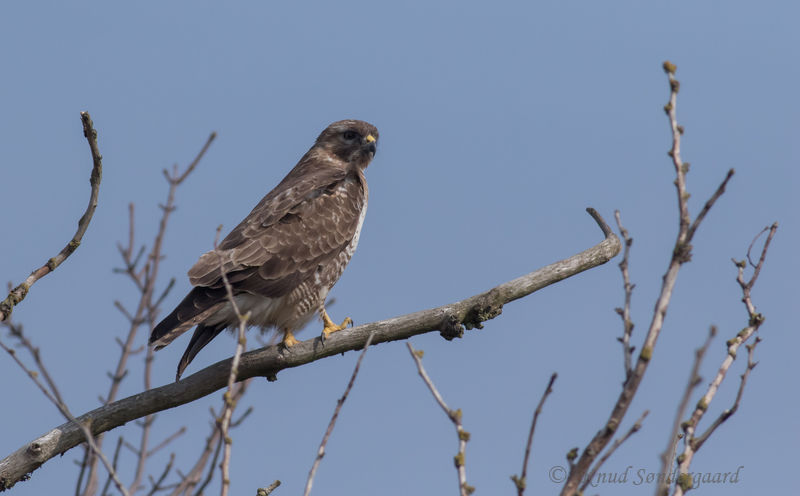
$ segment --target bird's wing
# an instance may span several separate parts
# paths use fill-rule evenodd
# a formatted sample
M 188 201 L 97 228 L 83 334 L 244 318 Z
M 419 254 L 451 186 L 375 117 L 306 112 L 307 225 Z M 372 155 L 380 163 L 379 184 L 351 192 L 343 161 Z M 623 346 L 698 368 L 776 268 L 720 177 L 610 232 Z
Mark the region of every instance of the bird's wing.
M 277 297 L 287 293 L 312 274 L 317 268 L 334 259 L 353 239 L 366 198 L 366 187 L 358 173 L 318 170 L 291 181 L 289 176 L 257 205 L 244 221 L 231 232 L 219 246 L 223 267 L 235 289 L 269 297 Z M 216 288 L 222 286 L 219 255 L 213 251 L 203 255 L 188 273 L 192 285 Z

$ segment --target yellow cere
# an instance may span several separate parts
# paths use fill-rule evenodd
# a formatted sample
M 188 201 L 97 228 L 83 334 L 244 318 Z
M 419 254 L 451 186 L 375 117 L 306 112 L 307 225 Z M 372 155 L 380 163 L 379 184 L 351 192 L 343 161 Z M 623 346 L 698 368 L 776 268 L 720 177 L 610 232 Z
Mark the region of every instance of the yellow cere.
M 365 137 L 366 141 L 371 143 L 376 141 L 375 137 L 370 134 Z

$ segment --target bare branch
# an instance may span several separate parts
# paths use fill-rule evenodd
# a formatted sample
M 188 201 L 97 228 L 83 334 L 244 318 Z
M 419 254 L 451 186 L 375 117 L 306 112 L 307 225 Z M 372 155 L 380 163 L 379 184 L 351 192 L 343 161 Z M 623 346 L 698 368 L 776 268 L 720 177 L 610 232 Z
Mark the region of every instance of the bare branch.
M 337 405 L 323 437 L 314 462 L 309 472 L 304 492 L 304 496 L 308 496 L 311 490 L 316 472 L 326 452 L 326 447 L 329 439 L 332 432 L 341 409 L 349 394 L 353 386 L 364 357 L 372 341 L 373 336 L 371 333 L 364 346 L 364 348 L 357 361 L 350 379 L 344 392 L 341 398 L 337 401 Z
M 56 256 L 50 259 L 41 267 L 33 271 L 25 281 L 9 292 L 7 298 L 0 303 L 0 321 L 6 320 L 10 315 L 14 307 L 23 300 L 34 283 L 54 270 L 75 251 L 80 244 L 96 209 L 100 183 L 102 178 L 102 159 L 97 142 L 97 132 L 94 128 L 89 112 L 80 112 L 84 134 L 89 144 L 93 165 L 90 177 L 91 192 L 87 208 L 79 220 L 77 229 L 71 240 L 67 244 Z
M 631 284 L 629 276 L 629 258 L 633 240 L 621 223 L 620 213 L 617 209 L 615 213 L 616 222 L 624 241 L 624 249 L 623 258 L 619 265 L 620 270 L 622 274 L 625 294 L 625 299 L 623 308 L 617 308 L 616 311 L 620 316 L 623 322 L 623 336 L 617 339 L 621 342 L 623 347 L 625 378 L 626 382 L 633 372 L 632 367 L 632 357 L 635 347 L 630 344 L 630 341 L 635 324 L 631 321 L 630 312 L 632 293 L 635 285 Z
M 253 410 L 253 406 L 251 406 L 247 408 L 247 409 L 238 420 L 232 420 L 230 424 L 231 429 L 232 428 L 237 427 L 243 423 L 246 418 L 251 414 Z
M 474 492 L 475 488 L 467 484 L 465 464 L 466 464 L 465 453 L 466 444 L 470 438 L 470 433 L 463 429 L 461 409 L 453 410 L 449 408 L 435 386 L 423 367 L 421 358 L 423 354 L 423 350 L 415 351 L 410 342 L 407 342 L 407 347 L 412 357 L 416 364 L 419 374 L 434 397 L 436 401 L 454 425 L 456 429 L 459 442 L 459 447 L 458 452 L 454 458 L 454 464 L 457 471 L 459 486 L 459 494 L 462 496 L 468 496 Z
M 678 124 L 676 116 L 677 96 L 680 85 L 674 76 L 676 69 L 675 65 L 667 61 L 662 65 L 669 78 L 670 90 L 669 102 L 664 107 L 669 123 L 672 136 L 672 147 L 668 153 L 672 160 L 676 176 L 675 183 L 678 199 L 679 227 L 670 262 L 662 280 L 662 286 L 655 305 L 652 319 L 639 354 L 631 373 L 628 377 L 605 425 L 601 428 L 582 452 L 577 462 L 571 468 L 565 484 L 560 493 L 565 496 L 576 493 L 597 456 L 603 452 L 621 423 L 635 395 L 647 369 L 663 326 L 666 314 L 677 279 L 678 274 L 683 264 L 691 260 L 692 240 L 697 228 L 705 215 L 722 193 L 733 172 L 731 170 L 693 223 L 689 211 L 688 204 L 689 194 L 686 188 L 686 176 L 689 170 L 689 164 L 682 161 L 680 154 L 682 127 Z
M 50 391 L 57 402 L 63 404 L 64 400 L 60 393 L 59 389 L 50 375 L 42 360 L 38 347 L 34 346 L 32 342 L 25 335 L 21 324 L 15 323 L 9 320 L 0 322 L 0 323 L 8 329 L 11 336 L 19 341 L 20 345 L 29 352 L 33 359 L 39 374 L 43 377 Z
M 178 484 L 170 494 L 170 496 L 177 496 L 185 494 L 189 494 L 189 492 L 200 480 L 207 463 L 213 452 L 219 453 L 219 447 L 221 443 L 220 431 L 215 424 L 210 435 L 207 439 L 205 448 L 190 472 L 182 477 L 182 481 Z M 208 481 L 203 485 L 205 486 L 213 475 L 216 458 L 215 454 L 211 467 Z
M 13 359 L 33 381 L 40 390 L 58 409 L 68 421 L 70 426 L 77 428 L 82 441 L 86 442 L 94 456 L 100 459 L 117 487 L 124 496 L 128 496 L 128 492 L 119 479 L 114 468 L 97 445 L 90 427 L 91 422 L 91 418 L 82 418 L 80 422 L 71 414 L 65 403 L 58 400 L 55 395 L 48 390 L 40 381 L 36 372 L 27 368 L 19 358 L 14 350 L 8 347 L 0 340 L 0 347 L 10 355 Z M 5 477 L 0 477 L 0 489 L 6 489 Z M 29 445 L 28 450 L 36 454 L 37 446 Z
M 522 496 L 526 487 L 527 475 L 527 469 L 529 462 L 529 458 L 535 429 L 537 421 L 547 397 L 552 393 L 552 387 L 557 377 L 557 373 L 554 372 L 550 378 L 547 386 L 534 412 L 534 413 L 527 441 L 521 474 L 520 476 L 512 475 L 511 478 L 517 488 L 518 496 Z
M 184 172 L 178 176 L 173 176 L 171 180 L 172 181 L 179 185 L 191 174 L 205 154 L 216 137 L 216 132 L 212 132 L 209 136 L 206 142 L 202 148 L 193 161 L 189 164 Z
M 123 437 L 121 435 L 118 439 L 117 443 L 112 460 L 112 466 L 116 472 L 118 466 L 119 454 L 124 441 Z M 110 473 L 102 490 L 101 491 L 101 495 L 107 494 L 109 488 L 112 480 Z
M 641 429 L 642 423 L 649 413 L 649 410 L 645 410 L 639 418 L 624 435 L 616 440 L 612 445 L 598 461 L 592 469 L 581 486 L 581 492 L 585 491 L 599 469 L 628 438 Z
M 131 259 L 134 248 L 135 231 L 134 220 L 134 205 L 129 205 L 129 242 L 127 248 L 119 247 L 125 268 L 125 272 L 140 292 L 140 297 L 133 315 L 126 311 L 126 316 L 130 323 L 111 382 L 108 393 L 105 398 L 105 403 L 109 404 L 116 399 L 122 380 L 127 374 L 128 359 L 134 354 L 134 347 L 140 326 L 146 323 L 152 328 L 158 312 L 157 304 L 152 302 L 162 254 L 162 245 L 170 214 L 175 210 L 175 197 L 178 186 L 198 164 L 215 137 L 213 132 L 200 151 L 186 169 L 183 174 L 179 174 L 176 165 L 174 177 L 167 175 L 168 189 L 166 205 L 162 210 L 159 227 L 144 264 L 138 272 L 139 259 L 145 251 L 145 247 L 141 248 L 135 259 Z M 141 437 L 134 479 L 130 487 L 130 492 L 135 492 L 140 485 L 144 476 L 150 429 L 154 419 L 149 417 L 145 421 Z M 95 495 L 97 483 L 97 459 L 90 455 L 86 462 L 89 466 L 88 477 L 83 496 Z M 149 348 L 145 359 L 144 384 L 145 391 L 151 389 L 151 375 L 153 350 Z M 102 447 L 103 435 L 97 437 L 97 444 Z
M 745 345 L 748 352 L 748 361 L 744 372 L 740 377 L 740 383 L 734 403 L 729 409 L 724 410 L 706 430 L 700 435 L 695 437 L 693 441 L 695 451 L 699 450 L 717 428 L 735 413 L 740 405 L 744 389 L 751 370 L 759 363 L 753 360 L 755 348 L 761 341 L 761 337 L 756 337 L 752 344 Z
M 676 413 L 672 431 L 669 438 L 667 448 L 661 456 L 662 464 L 662 474 L 666 474 L 670 473 L 674 460 L 678 444 L 682 436 L 680 434 L 682 420 L 684 416 L 693 391 L 699 385 L 702 380 L 699 374 L 703 359 L 710 345 L 717 333 L 717 326 L 711 326 L 708 337 L 703 345 L 695 351 L 695 359 L 683 395 Z M 670 481 L 669 477 L 664 477 L 660 480 L 656 494 L 663 495 L 667 494 L 669 489 Z
M 203 496 L 205 489 L 213 478 L 216 467 L 217 461 L 222 450 L 223 443 L 222 434 L 215 417 L 214 425 L 216 430 L 220 432 L 220 434 L 216 441 L 213 455 L 210 461 L 208 471 L 205 479 L 195 492 L 195 496 Z
M 754 239 L 747 251 L 747 257 L 754 269 L 753 275 L 751 276 L 750 280 L 744 283 L 743 276 L 743 267 L 740 267 L 739 278 L 740 285 L 745 292 L 744 298 L 750 299 L 750 290 L 754 285 L 758 277 L 763 266 L 768 248 L 778 228 L 778 223 L 776 222 L 770 226 L 763 229 Z M 750 254 L 752 249 L 757 240 L 767 231 L 769 231 L 767 238 L 761 252 L 758 263 L 753 266 Z M 747 307 L 749 312 L 750 308 L 751 307 Z
M 211 426 L 211 431 L 208 437 L 203 451 L 191 469 L 174 488 L 170 495 L 175 496 L 188 494 L 201 481 L 206 466 L 209 466 L 208 474 L 205 480 L 197 490 L 195 494 L 201 494 L 205 488 L 210 482 L 215 471 L 215 467 L 222 445 L 220 430 L 216 422 L 217 414 L 212 407 L 211 414 L 214 421 Z M 237 384 L 237 387 L 233 394 L 233 404 L 237 405 L 239 399 L 243 396 L 247 389 L 250 381 L 246 380 Z M 210 464 L 209 459 L 213 453 Z M 231 427 L 235 426 L 232 422 Z
M 183 426 L 175 432 L 160 443 L 154 447 L 147 453 L 147 457 L 151 457 L 153 455 L 157 452 L 165 447 L 174 440 L 182 435 L 186 432 L 186 428 L 187 427 Z
M 362 349 L 370 334 L 374 333 L 373 344 L 407 339 L 412 336 L 434 331 L 463 332 L 463 327 L 472 328 L 498 315 L 504 305 L 564 279 L 607 262 L 620 252 L 620 242 L 610 229 L 595 212 L 594 218 L 606 234 L 606 239 L 595 246 L 578 254 L 502 284 L 488 291 L 451 304 L 352 328 L 346 332 L 334 333 L 322 343 L 318 337 L 299 343 L 287 350 L 275 345 L 242 354 L 237 380 L 241 381 L 258 376 L 275 379 L 279 371 L 350 351 Z M 187 403 L 225 387 L 231 366 L 231 359 L 223 360 L 177 382 L 153 389 L 100 407 L 84 415 L 81 419 L 91 418 L 93 434 L 99 434 L 141 417 Z M 41 436 L 0 461 L 0 487 L 10 487 L 49 459 L 74 447 L 84 439 L 72 424 L 64 424 Z M 34 445 L 38 447 L 33 453 L 28 448 Z
M 705 203 L 703 208 L 698 214 L 688 231 L 687 238 L 692 239 L 697 229 L 713 205 L 724 192 L 728 182 L 733 176 L 736 170 L 732 169 L 729 169 L 725 177 L 716 190 L 706 203 Z
M 214 244 L 214 251 L 217 255 L 220 273 L 226 292 L 227 299 L 234 311 L 239 323 L 238 330 L 238 337 L 234 355 L 232 359 L 227 385 L 227 390 L 224 396 L 224 406 L 222 414 L 218 422 L 221 434 L 221 438 L 225 445 L 221 467 L 222 483 L 221 496 L 227 496 L 230 482 L 229 468 L 232 440 L 228 433 L 235 404 L 233 402 L 233 391 L 237 376 L 240 357 L 246 348 L 246 337 L 245 333 L 250 312 L 245 315 L 241 313 L 225 270 L 223 256 L 218 247 L 219 238 L 223 225 L 219 225 L 217 229 Z
M 168 475 L 172 468 L 175 458 L 175 454 L 171 452 L 170 458 L 158 480 L 153 481 L 151 477 L 152 487 L 150 491 L 147 496 L 151 496 L 155 495 L 158 491 L 162 489 L 161 485 Z
M 736 358 L 739 347 L 746 342 L 757 332 L 764 320 L 764 316 L 757 312 L 751 298 L 751 291 L 763 265 L 769 245 L 777 230 L 777 222 L 769 227 L 769 233 L 762 249 L 758 264 L 754 268 L 754 272 L 749 281 L 745 281 L 744 272 L 747 265 L 745 261 L 734 262 L 738 269 L 737 280 L 743 294 L 742 300 L 748 313 L 748 325 L 733 338 L 726 341 L 727 353 L 714 378 L 703 396 L 698 402 L 690 418 L 682 424 L 684 432 L 684 449 L 677 459 L 679 473 L 673 494 L 680 496 L 692 488 L 693 481 L 689 470 L 694 456 L 715 430 L 731 416 L 735 413 L 739 406 L 749 373 L 756 364 L 753 360 L 753 354 L 759 338 L 751 345 L 746 345 L 748 352 L 748 363 L 742 376 L 734 405 L 721 413 L 705 432 L 695 438 L 695 433 L 699 423 L 708 409 L 728 371 Z M 760 237 L 766 230 L 762 230 L 756 238 Z

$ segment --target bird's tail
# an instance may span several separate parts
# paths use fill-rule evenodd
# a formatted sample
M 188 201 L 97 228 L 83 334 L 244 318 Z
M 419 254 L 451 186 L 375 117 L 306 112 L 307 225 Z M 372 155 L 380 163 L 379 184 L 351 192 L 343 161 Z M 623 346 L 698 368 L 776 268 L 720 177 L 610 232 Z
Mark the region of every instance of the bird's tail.
M 224 289 L 194 287 L 174 310 L 153 328 L 148 343 L 158 350 L 166 346 L 193 326 L 200 324 L 217 311 L 224 303 Z
M 226 323 L 209 326 L 203 325 L 198 325 L 177 367 L 176 381 L 180 380 L 181 375 L 185 369 L 201 349 L 204 347 L 226 327 Z

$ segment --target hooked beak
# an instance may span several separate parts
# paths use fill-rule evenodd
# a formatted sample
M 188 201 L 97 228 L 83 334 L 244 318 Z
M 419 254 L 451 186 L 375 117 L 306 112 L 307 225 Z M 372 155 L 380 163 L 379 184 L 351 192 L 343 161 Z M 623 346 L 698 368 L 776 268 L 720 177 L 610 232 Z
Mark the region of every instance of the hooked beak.
M 365 137 L 365 143 L 362 145 L 363 149 L 367 151 L 374 157 L 376 150 L 377 141 L 375 137 L 370 134 Z

